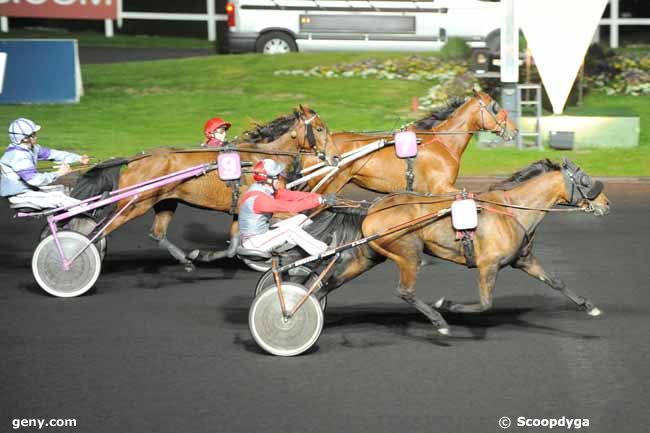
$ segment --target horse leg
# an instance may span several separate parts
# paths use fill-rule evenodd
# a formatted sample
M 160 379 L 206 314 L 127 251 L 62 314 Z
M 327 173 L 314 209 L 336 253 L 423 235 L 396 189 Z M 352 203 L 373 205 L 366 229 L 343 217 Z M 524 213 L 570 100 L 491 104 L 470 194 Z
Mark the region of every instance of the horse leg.
M 398 296 L 407 303 L 415 308 L 426 316 L 431 322 L 439 333 L 446 336 L 450 333 L 449 326 L 442 316 L 430 306 L 415 296 L 415 285 L 420 263 L 420 255 L 419 251 L 412 251 L 409 255 L 405 243 L 408 241 L 404 238 L 394 242 L 392 246 L 399 243 L 399 255 L 387 250 L 373 242 L 371 247 L 381 254 L 386 256 L 395 262 L 400 272 L 400 280 L 397 289 Z M 403 255 L 406 250 L 407 255 Z
M 186 253 L 180 248 L 167 239 L 167 229 L 173 217 L 178 205 L 177 201 L 173 200 L 164 200 L 154 205 L 155 216 L 149 236 L 158 243 L 159 247 L 165 249 L 182 264 L 187 272 L 193 271 L 194 267 L 191 261 L 187 257 Z
M 230 230 L 230 246 L 225 250 L 211 251 L 196 249 L 187 254 L 187 258 L 205 263 L 212 262 L 224 258 L 230 258 L 234 257 L 239 246 L 240 242 L 239 228 L 238 221 L 233 220 Z
M 115 230 L 123 225 L 127 222 L 133 219 L 143 215 L 150 210 L 153 205 L 153 200 L 145 200 L 136 202 L 126 209 L 110 223 L 107 227 L 103 236 L 107 236 Z
M 524 257 L 520 257 L 512 266 L 521 270 L 533 277 L 540 280 L 548 285 L 555 290 L 560 292 L 581 308 L 585 309 L 588 314 L 592 316 L 597 316 L 603 313 L 590 300 L 576 294 L 567 288 L 565 284 L 561 279 L 552 277 L 548 275 L 537 258 L 531 253 Z
M 492 304 L 492 292 L 495 285 L 499 268 L 497 264 L 478 265 L 479 277 L 479 288 L 480 302 L 467 304 L 461 303 L 455 303 L 449 300 L 442 298 L 434 304 L 435 308 L 439 310 L 462 313 L 478 313 L 483 312 L 491 308 Z

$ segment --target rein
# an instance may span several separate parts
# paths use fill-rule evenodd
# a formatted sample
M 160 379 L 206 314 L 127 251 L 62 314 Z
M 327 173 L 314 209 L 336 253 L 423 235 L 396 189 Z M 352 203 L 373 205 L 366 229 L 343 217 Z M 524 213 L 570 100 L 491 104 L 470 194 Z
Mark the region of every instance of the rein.
M 457 196 L 460 192 L 452 192 L 436 195 L 429 195 L 421 193 L 409 192 L 401 192 L 388 195 L 379 199 L 385 199 L 393 196 L 402 195 L 413 195 L 425 198 L 430 197 L 430 200 L 417 201 L 413 201 L 405 203 L 399 203 L 377 209 L 367 214 L 370 215 L 377 213 L 396 207 L 417 204 L 434 204 L 449 201 Z M 573 207 L 568 209 L 548 208 L 543 208 L 519 205 L 508 202 L 500 202 L 474 197 L 472 198 L 477 202 L 491 204 L 506 208 L 535 211 L 552 212 L 591 212 L 588 208 Z M 362 207 L 368 201 L 358 201 L 346 199 L 339 205 L 337 201 L 337 207 Z M 491 212 L 498 213 L 513 217 L 512 213 L 498 210 L 491 207 L 481 206 L 481 208 Z
M 485 199 L 478 198 L 474 198 L 475 201 L 485 203 L 497 205 L 502 207 L 518 209 L 523 210 L 538 211 L 549 212 L 577 212 L 581 211 L 585 212 L 589 212 L 589 210 L 578 207 L 568 209 L 548 208 L 540 208 L 520 205 L 516 205 L 511 203 L 505 203 L 497 202 Z M 483 207 L 487 210 L 492 211 L 499 212 L 495 210 L 488 208 Z
M 304 151 L 287 151 L 279 150 L 275 151 L 260 149 L 251 148 L 225 147 L 220 148 L 202 149 L 176 149 L 171 151 L 170 153 L 192 153 L 215 152 L 234 151 L 248 153 L 255 153 L 273 155 L 295 156 L 308 155 L 316 155 L 316 152 L 312 151 L 308 152 Z

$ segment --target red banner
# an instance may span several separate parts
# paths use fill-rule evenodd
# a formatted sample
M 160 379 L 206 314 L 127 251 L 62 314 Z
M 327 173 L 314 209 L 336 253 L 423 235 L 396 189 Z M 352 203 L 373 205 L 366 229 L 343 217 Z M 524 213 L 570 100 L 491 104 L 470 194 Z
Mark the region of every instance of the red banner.
M 117 15 L 117 0 L 0 0 L 0 16 L 17 17 L 50 18 L 96 19 L 116 19 Z

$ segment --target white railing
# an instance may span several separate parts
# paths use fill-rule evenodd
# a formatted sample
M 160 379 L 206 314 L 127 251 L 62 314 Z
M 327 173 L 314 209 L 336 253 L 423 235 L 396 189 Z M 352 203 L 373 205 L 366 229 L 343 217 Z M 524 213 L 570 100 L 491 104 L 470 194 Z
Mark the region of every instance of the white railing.
M 216 14 L 215 7 L 215 0 L 206 0 L 206 14 L 194 13 L 169 13 L 147 12 L 135 12 L 123 11 L 123 0 L 117 0 L 118 13 L 117 20 L 118 28 L 122 28 L 123 19 L 148 20 L 179 21 L 202 21 L 207 23 L 208 41 L 216 41 L 216 21 L 227 21 L 228 18 L 226 14 Z
M 623 25 L 646 26 L 650 25 L 650 18 L 621 18 L 619 15 L 619 0 L 609 0 L 610 6 L 610 18 L 605 18 L 600 21 L 600 25 L 610 25 L 610 48 L 619 48 L 619 26 Z M 594 38 L 595 43 L 600 41 L 600 27 L 597 28 Z
M 215 0 L 206 0 L 206 13 L 169 13 L 147 12 L 139 12 L 123 11 L 123 0 L 117 0 L 117 18 L 116 20 L 118 28 L 122 28 L 123 19 L 146 20 L 177 21 L 201 21 L 207 23 L 207 39 L 210 41 L 216 41 L 216 21 L 227 21 L 228 18 L 226 14 L 217 14 L 215 8 Z M 107 18 L 104 22 L 105 36 L 110 37 L 114 36 L 113 20 Z M 8 17 L 0 16 L 0 32 L 8 33 L 9 29 Z

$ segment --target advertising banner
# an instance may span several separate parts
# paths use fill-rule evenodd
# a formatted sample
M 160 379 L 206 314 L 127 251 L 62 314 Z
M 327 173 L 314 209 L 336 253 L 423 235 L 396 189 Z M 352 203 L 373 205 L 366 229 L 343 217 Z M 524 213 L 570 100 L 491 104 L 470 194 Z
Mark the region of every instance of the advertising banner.
M 116 19 L 117 15 L 117 0 L 0 0 L 0 16 L 15 17 L 50 18 L 93 19 Z
M 6 40 L 0 40 L 0 56 L 5 58 L 5 63 L 2 91 L 0 95 L 0 104 L 62 103 L 70 103 L 79 102 L 83 89 L 76 40 L 55 39 L 41 40 L 22 40 L 18 39 Z

